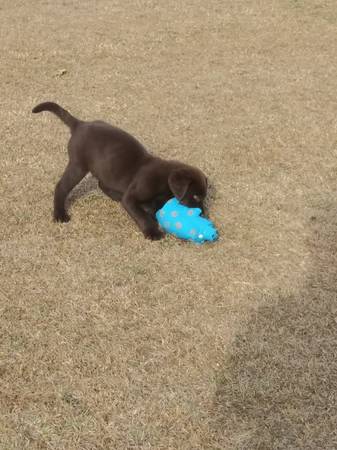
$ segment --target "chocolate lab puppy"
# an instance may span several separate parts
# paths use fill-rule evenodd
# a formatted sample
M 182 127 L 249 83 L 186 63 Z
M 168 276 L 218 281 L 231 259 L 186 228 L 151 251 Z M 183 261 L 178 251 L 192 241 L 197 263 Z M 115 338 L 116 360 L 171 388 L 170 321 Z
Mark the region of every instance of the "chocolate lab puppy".
M 55 114 L 70 128 L 71 136 L 68 144 L 69 162 L 61 178 L 56 186 L 54 197 L 54 220 L 61 222 L 68 222 L 70 218 L 65 209 L 65 201 L 68 194 L 85 176 L 89 172 L 98 179 L 100 187 L 105 194 L 115 201 L 120 201 L 130 216 L 134 219 L 146 238 L 154 240 L 160 239 L 163 235 L 160 230 L 154 214 L 170 198 L 174 196 L 183 204 L 190 207 L 199 207 L 203 210 L 203 203 L 207 189 L 207 180 L 204 174 L 198 169 L 183 163 L 172 160 L 168 161 L 152 155 L 133 137 L 124 131 L 101 121 L 86 122 L 77 119 L 57 104 L 52 102 L 38 104 L 33 110 L 33 114 L 43 111 L 49 111 Z

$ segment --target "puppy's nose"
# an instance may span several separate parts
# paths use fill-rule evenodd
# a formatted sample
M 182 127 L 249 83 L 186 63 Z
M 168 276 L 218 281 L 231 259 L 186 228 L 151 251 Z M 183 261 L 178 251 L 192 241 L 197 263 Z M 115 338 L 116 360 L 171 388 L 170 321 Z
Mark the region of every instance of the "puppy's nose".
M 203 205 L 201 205 L 200 208 L 202 212 L 202 215 L 206 217 L 207 217 L 207 210 L 205 206 Z

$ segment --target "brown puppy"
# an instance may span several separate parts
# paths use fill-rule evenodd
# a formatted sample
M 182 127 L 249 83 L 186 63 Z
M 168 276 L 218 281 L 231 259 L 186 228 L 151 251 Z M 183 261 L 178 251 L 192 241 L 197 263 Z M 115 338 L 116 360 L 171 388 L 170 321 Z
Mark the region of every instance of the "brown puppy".
M 145 237 L 153 240 L 160 239 L 163 235 L 160 230 L 154 214 L 168 199 L 174 196 L 182 203 L 190 207 L 203 207 L 203 203 L 207 189 L 207 180 L 204 174 L 198 169 L 177 161 L 167 161 L 149 154 L 147 150 L 133 137 L 124 131 L 101 121 L 86 122 L 78 120 L 56 103 L 46 102 L 38 105 L 33 109 L 33 113 L 38 113 L 42 111 L 49 111 L 55 114 L 70 128 L 71 136 L 68 145 L 69 161 L 64 173 L 56 186 L 54 198 L 54 220 L 62 222 L 69 222 L 70 218 L 65 209 L 65 200 L 70 191 L 81 181 L 88 172 L 98 179 L 101 190 L 112 199 L 121 202 L 125 209 L 138 225 Z

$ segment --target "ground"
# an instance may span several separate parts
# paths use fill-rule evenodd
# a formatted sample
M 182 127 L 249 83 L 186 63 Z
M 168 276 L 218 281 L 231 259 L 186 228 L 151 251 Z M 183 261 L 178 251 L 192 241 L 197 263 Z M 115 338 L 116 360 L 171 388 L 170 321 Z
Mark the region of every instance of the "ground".
M 0 93 L 1 174 L 0 179 L 0 450 L 102 450 L 109 449 L 250 450 L 337 449 L 337 96 L 337 8 L 334 0 L 188 0 L 184 2 L 144 0 L 35 0 L 2 0 L 0 7 L 1 76 Z M 177 158 L 202 168 L 212 184 L 209 197 L 210 215 L 221 233 L 217 244 L 198 246 L 167 237 L 163 242 L 147 242 L 120 206 L 103 195 L 90 177 L 72 194 L 70 224 L 55 224 L 52 220 L 53 189 L 66 164 L 68 129 L 52 114 L 31 115 L 32 106 L 44 100 L 55 100 L 82 119 L 103 119 L 130 131 L 153 152 L 166 158 Z

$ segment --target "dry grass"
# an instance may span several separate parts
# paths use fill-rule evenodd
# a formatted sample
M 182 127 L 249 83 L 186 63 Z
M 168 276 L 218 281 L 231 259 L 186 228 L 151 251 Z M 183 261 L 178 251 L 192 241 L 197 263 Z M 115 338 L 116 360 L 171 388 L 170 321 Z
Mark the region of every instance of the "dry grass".
M 68 449 L 164 449 L 238 449 L 337 449 L 336 383 L 337 377 L 336 231 L 337 155 L 337 46 L 336 42 L 337 8 L 334 1 L 301 0 L 189 0 L 185 2 L 140 0 L 54 1 L 2 0 L 0 7 L 1 122 L 0 367 L 0 448 L 4 450 Z M 51 223 L 52 190 L 66 163 L 67 130 L 52 115 L 32 116 L 29 112 L 36 102 L 54 99 L 82 118 L 102 118 L 129 130 L 158 154 L 187 161 L 203 168 L 215 186 L 211 196 L 211 215 L 220 229 L 221 239 L 217 244 L 199 247 L 168 238 L 159 244 L 145 241 L 120 207 L 101 195 L 90 178 L 75 192 L 77 199 L 71 206 L 72 221 L 64 226 Z

